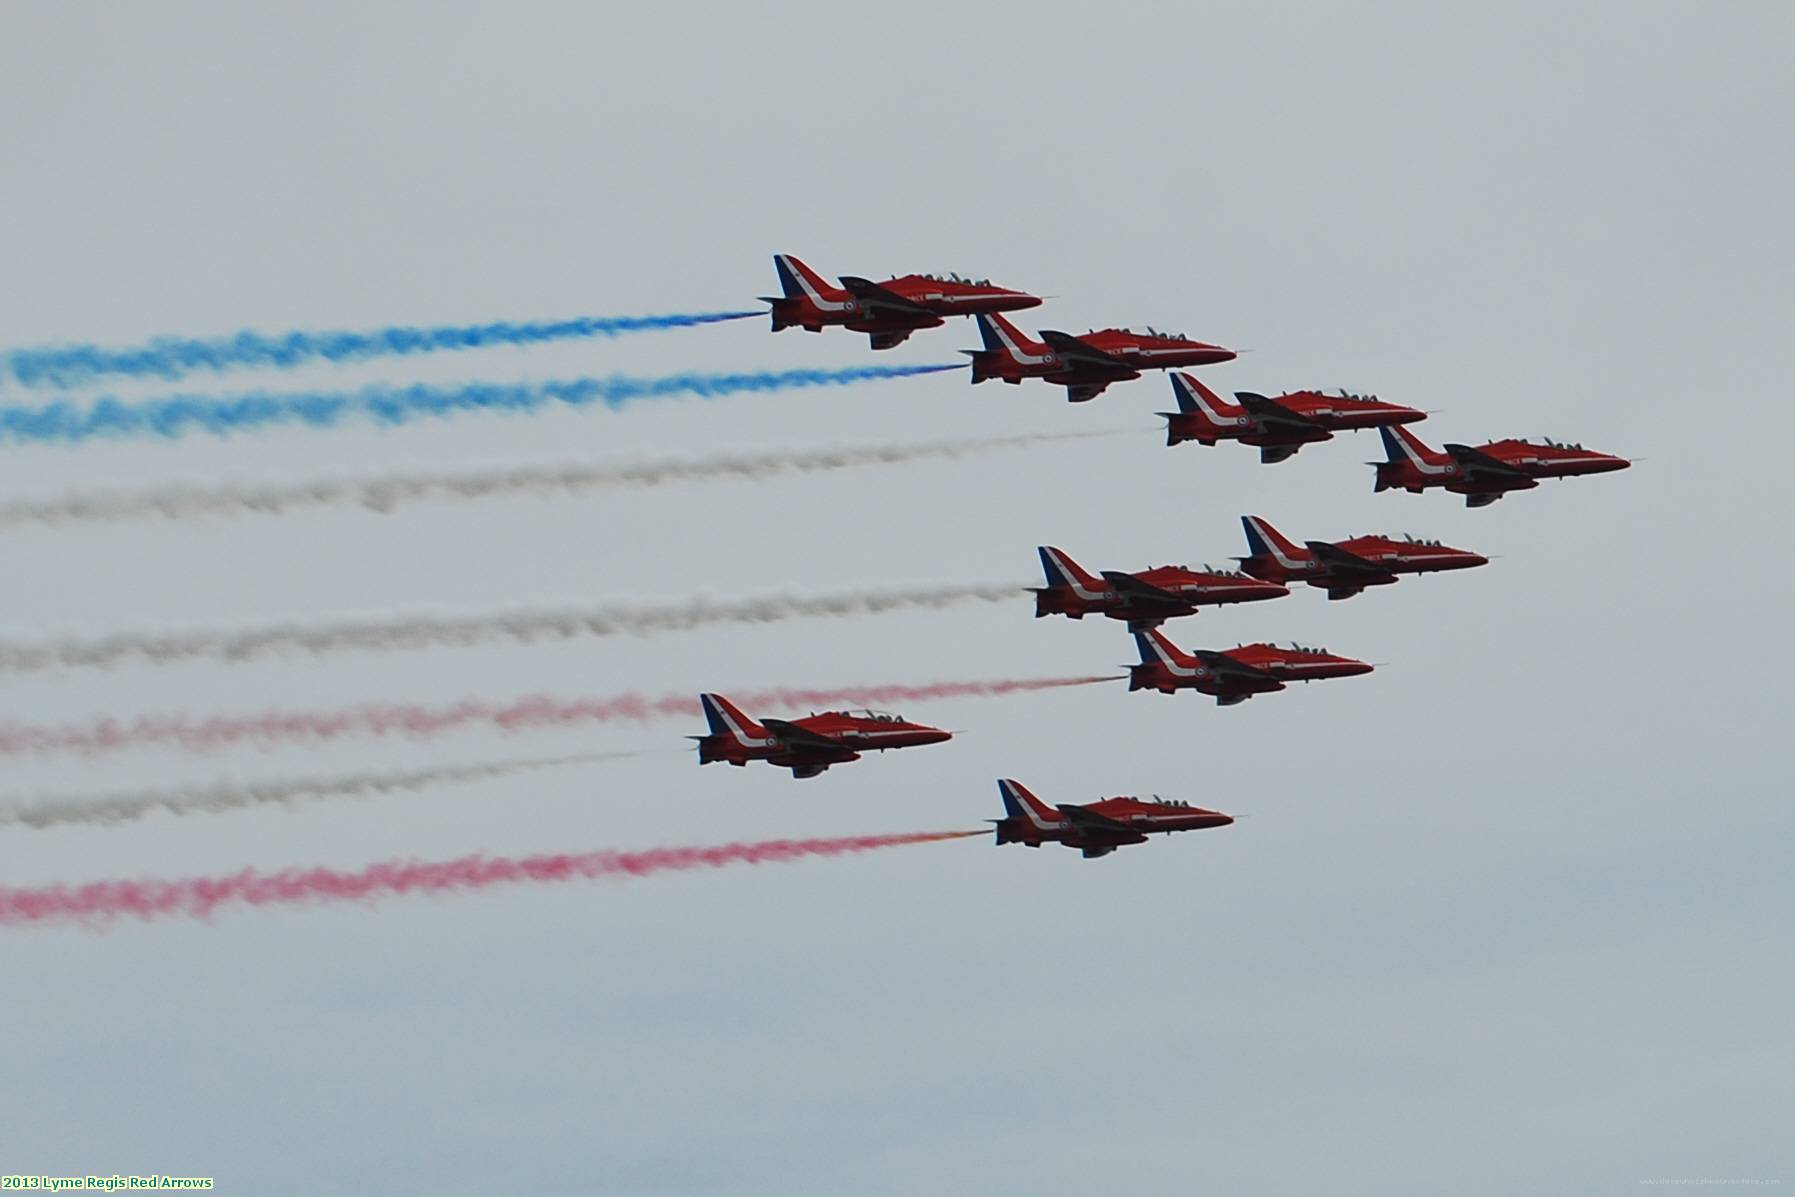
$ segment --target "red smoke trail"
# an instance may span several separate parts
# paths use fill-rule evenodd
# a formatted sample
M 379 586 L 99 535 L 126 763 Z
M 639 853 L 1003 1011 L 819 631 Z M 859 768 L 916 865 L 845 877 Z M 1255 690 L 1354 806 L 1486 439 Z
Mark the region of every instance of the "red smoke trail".
M 335 711 L 259 713 L 245 716 L 194 719 L 177 715 L 149 715 L 127 720 L 105 718 L 87 723 L 58 725 L 0 724 L 0 756 L 65 752 L 95 754 L 137 746 L 173 744 L 191 751 L 215 750 L 243 742 L 316 741 L 351 736 L 431 736 L 482 723 L 506 730 L 620 722 L 641 723 L 678 718 L 699 719 L 696 693 L 653 696 L 632 692 L 603 697 L 569 698 L 535 695 L 503 703 L 467 700 L 441 706 L 367 705 Z M 1115 680 L 1107 676 L 943 682 L 909 685 L 871 685 L 830 688 L 729 691 L 729 697 L 749 710 L 885 704 L 966 697 L 990 697 Z
M 980 830 L 752 842 L 707 846 L 494 858 L 478 854 L 440 862 L 392 861 L 373 864 L 355 873 L 320 867 L 261 873 L 249 868 L 229 875 L 168 880 L 104 881 L 78 885 L 58 884 L 39 887 L 0 888 L 0 925 L 76 922 L 96 924 L 132 915 L 144 920 L 165 917 L 208 918 L 217 908 L 368 901 L 412 893 L 466 892 L 498 885 L 621 877 L 739 864 L 777 863 L 818 856 L 835 856 L 897 846 L 942 841 L 987 834 Z

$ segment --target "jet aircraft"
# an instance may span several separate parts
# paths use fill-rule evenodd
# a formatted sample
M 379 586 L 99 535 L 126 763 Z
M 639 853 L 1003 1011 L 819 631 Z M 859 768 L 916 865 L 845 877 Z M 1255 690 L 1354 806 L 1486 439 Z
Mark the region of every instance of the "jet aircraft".
M 1298 391 L 1272 397 L 1250 392 L 1235 392 L 1236 403 L 1228 403 L 1191 374 L 1173 373 L 1171 379 L 1178 411 L 1157 413 L 1167 420 L 1167 446 L 1191 440 L 1213 446 L 1218 440 L 1231 439 L 1259 447 L 1263 464 L 1285 461 L 1306 445 L 1331 439 L 1334 432 L 1409 423 L 1425 419 L 1423 411 L 1378 400 L 1375 396 Z
M 1080 850 L 1086 859 L 1107 855 L 1122 846 L 1146 842 L 1148 834 L 1212 828 L 1232 824 L 1233 817 L 1182 802 L 1126 796 L 1111 797 L 1092 803 L 1049 806 L 1014 779 L 999 779 L 998 784 L 1007 817 L 994 821 L 996 844 L 1023 843 L 1033 848 L 1052 841 Z
M 1405 429 L 1387 427 L 1380 429 L 1386 452 L 1386 461 L 1367 463 L 1376 466 L 1375 492 L 1400 488 L 1415 494 L 1436 486 L 1466 496 L 1466 507 L 1484 507 L 1511 491 L 1535 488 L 1540 479 L 1616 471 L 1628 468 L 1632 462 L 1618 456 L 1589 450 L 1578 444 L 1507 439 L 1474 447 L 1455 443 L 1444 444 L 1444 452 L 1433 450 Z
M 1127 622 L 1131 631 L 1157 627 L 1166 619 L 1196 614 L 1200 606 L 1262 600 L 1287 596 L 1288 588 L 1276 582 L 1257 579 L 1239 571 L 1167 565 L 1133 573 L 1104 570 L 1099 578 L 1088 573 L 1059 548 L 1040 545 L 1038 552 L 1048 585 L 1032 590 L 1036 597 L 1036 618 L 1058 613 L 1079 620 L 1091 612 Z
M 1130 667 L 1129 690 L 1153 689 L 1168 694 L 1187 687 L 1216 698 L 1219 706 L 1235 705 L 1257 694 L 1284 690 L 1286 681 L 1308 681 L 1360 675 L 1374 671 L 1370 664 L 1300 645 L 1250 644 L 1223 651 L 1197 650 L 1188 653 L 1175 646 L 1157 630 L 1134 633 L 1142 663 Z
M 765 760 L 777 766 L 790 768 L 795 778 L 815 777 L 833 765 L 859 760 L 861 752 L 939 743 L 953 738 L 950 732 L 903 719 L 888 713 L 863 710 L 825 712 L 790 721 L 769 718 L 753 721 L 720 694 L 704 693 L 699 698 L 710 728 L 709 735 L 688 737 L 697 741 L 700 765 L 721 761 L 742 767 L 752 760 Z
M 1248 515 L 1240 517 L 1251 555 L 1239 559 L 1243 573 L 1271 582 L 1286 583 L 1300 581 L 1325 590 L 1330 601 L 1354 597 L 1367 587 L 1396 583 L 1399 575 L 1470 568 L 1488 564 L 1488 558 L 1469 551 L 1409 536 L 1364 535 L 1336 542 L 1308 541 L 1299 548 L 1262 517 Z
M 997 315 L 981 315 L 977 317 L 985 348 L 962 351 L 972 358 L 972 382 L 976 384 L 993 377 L 1015 385 L 1032 376 L 1066 387 L 1069 402 L 1086 402 L 1102 393 L 1111 383 L 1139 378 L 1141 370 L 1215 364 L 1236 358 L 1234 351 L 1149 328 L 1143 331 L 1112 328 L 1075 335 L 1042 329 L 1039 341 L 1028 338 L 1010 322 Z
M 771 305 L 772 331 L 777 332 L 792 326 L 819 333 L 825 325 L 837 325 L 869 334 L 873 350 L 897 347 L 916 330 L 941 326 L 947 316 L 1025 309 L 1040 305 L 1043 300 L 1033 295 L 953 275 L 910 274 L 877 283 L 855 276 L 842 276 L 834 287 L 794 256 L 777 253 L 773 258 L 783 295 L 760 298 Z

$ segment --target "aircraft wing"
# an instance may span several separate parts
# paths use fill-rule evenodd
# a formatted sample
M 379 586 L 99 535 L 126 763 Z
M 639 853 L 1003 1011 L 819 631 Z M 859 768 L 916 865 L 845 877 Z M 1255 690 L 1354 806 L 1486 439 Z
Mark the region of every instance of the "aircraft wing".
M 1468 482 L 1480 479 L 1512 480 L 1532 478 L 1530 474 L 1467 445 L 1449 443 L 1443 447 L 1460 466 L 1464 477 Z
M 1125 823 L 1097 814 L 1082 806 L 1069 805 L 1058 807 L 1059 811 L 1076 830 L 1082 833 L 1104 836 L 1124 835 L 1130 837 L 1138 837 L 1139 831 Z
M 1327 566 L 1330 575 L 1346 580 L 1379 578 L 1390 577 L 1389 571 L 1358 555 L 1328 542 L 1308 541 L 1304 545 L 1320 562 Z
M 759 721 L 785 744 L 795 748 L 811 748 L 838 751 L 844 747 L 841 743 L 790 721 L 768 718 Z
M 1207 650 L 1196 650 L 1192 655 L 1196 656 L 1218 680 L 1247 684 L 1278 680 L 1272 673 L 1239 661 L 1223 653 Z
M 1076 403 L 1088 401 L 1097 397 L 1107 388 L 1108 381 L 1092 383 L 1072 383 L 1066 384 L 1068 401 Z
M 859 303 L 864 313 L 870 316 L 884 316 L 932 321 L 938 318 L 929 309 L 869 280 L 854 276 L 842 276 L 839 281 Z
M 1043 342 L 1059 356 L 1066 367 L 1075 371 L 1118 379 L 1138 377 L 1138 372 L 1126 362 L 1091 345 L 1077 337 L 1056 330 L 1041 330 L 1039 334 Z
M 892 348 L 904 342 L 910 335 L 909 329 L 874 333 L 870 334 L 871 348 L 875 350 L 879 350 Z
M 1191 604 L 1178 594 L 1144 582 L 1130 574 L 1119 571 L 1102 571 L 1101 577 L 1120 595 L 1134 606 L 1182 613 L 1191 609 Z
M 1234 397 L 1259 426 L 1267 431 L 1314 435 L 1326 431 L 1317 421 L 1284 407 L 1266 396 L 1250 392 L 1236 392 Z

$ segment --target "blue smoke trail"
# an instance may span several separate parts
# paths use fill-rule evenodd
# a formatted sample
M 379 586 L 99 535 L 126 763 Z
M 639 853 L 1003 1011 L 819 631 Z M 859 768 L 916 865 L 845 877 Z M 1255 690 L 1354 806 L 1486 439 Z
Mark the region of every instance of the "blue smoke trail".
M 580 318 L 552 322 L 500 323 L 467 326 L 393 327 L 366 332 L 293 332 L 272 336 L 245 330 L 232 336 L 204 339 L 161 337 L 135 348 L 111 349 L 89 345 L 13 350 L 0 357 L 8 373 L 26 386 L 64 388 L 85 384 L 101 376 L 156 377 L 173 380 L 199 370 L 221 371 L 250 367 L 289 368 L 322 360 L 334 363 L 354 362 L 373 357 L 473 349 L 499 345 L 518 346 L 726 322 L 765 314 L 759 310 L 624 317 Z
M 658 377 L 614 376 L 543 382 L 392 386 L 377 385 L 345 392 L 250 393 L 236 396 L 178 395 L 132 403 L 108 396 L 83 407 L 62 400 L 36 407 L 0 407 L 0 443 L 80 443 L 96 438 L 157 437 L 173 439 L 201 432 L 219 436 L 283 425 L 331 427 L 352 416 L 365 416 L 385 425 L 400 425 L 422 417 L 448 418 L 466 412 L 534 412 L 557 404 L 579 409 L 600 405 L 613 410 L 638 400 L 682 396 L 712 398 L 745 392 L 772 392 L 914 376 L 965 368 L 961 363 L 907 366 L 883 365 L 743 373 L 683 373 Z

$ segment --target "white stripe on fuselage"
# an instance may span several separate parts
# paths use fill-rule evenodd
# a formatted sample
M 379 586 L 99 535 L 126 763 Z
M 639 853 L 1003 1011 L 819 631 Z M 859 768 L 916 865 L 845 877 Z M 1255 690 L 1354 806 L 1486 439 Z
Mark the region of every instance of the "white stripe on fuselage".
M 1454 472 L 1455 466 L 1451 461 L 1437 464 L 1428 463 L 1420 454 L 1407 436 L 1399 429 L 1392 428 L 1392 435 L 1414 468 L 1423 474 L 1434 475 L 1442 475 Z
M 1078 580 L 1078 571 L 1068 566 L 1067 561 L 1057 552 L 1050 549 L 1049 554 L 1065 580 L 1065 584 L 1071 589 L 1076 596 L 1086 601 L 1101 601 L 1109 596 L 1109 590 L 1091 591 L 1084 588 Z
M 992 319 L 990 325 L 1009 354 L 1020 365 L 1043 365 L 1048 363 L 1054 358 L 1051 351 L 1038 355 L 1025 352 L 1015 341 L 1003 323 Z
M 774 744 L 774 738 L 770 736 L 763 739 L 751 738 L 738 723 L 724 704 L 706 696 L 705 705 L 711 710 L 726 724 L 732 736 L 741 747 L 768 747 Z
M 1194 383 L 1187 382 L 1182 378 L 1178 378 L 1177 383 L 1193 401 L 1203 416 L 1212 424 L 1218 426 L 1226 426 L 1232 424 L 1245 425 L 1247 421 L 1244 415 L 1237 417 L 1225 416 L 1212 405 L 1210 395 L 1206 394 L 1206 388 Z
M 781 261 L 796 280 L 810 302 L 820 310 L 827 311 L 843 311 L 852 310 L 853 300 L 833 301 L 824 299 L 811 283 L 805 270 L 797 264 L 789 256 L 781 255 Z
M 1065 820 L 1061 819 L 1050 822 L 1043 821 L 1033 802 L 1007 781 L 1003 785 L 1004 793 L 1020 806 L 1029 822 L 1041 830 L 1056 830 L 1065 826 Z
M 1279 546 L 1279 536 L 1258 518 L 1249 516 L 1247 518 L 1275 561 L 1283 567 L 1292 570 L 1307 570 L 1312 565 L 1312 554 L 1301 560 L 1290 558 Z
M 1199 663 L 1194 666 L 1181 665 L 1172 657 L 1160 640 L 1149 634 L 1146 638 L 1159 662 L 1176 677 L 1202 677 L 1207 675 L 1207 669 Z

